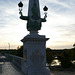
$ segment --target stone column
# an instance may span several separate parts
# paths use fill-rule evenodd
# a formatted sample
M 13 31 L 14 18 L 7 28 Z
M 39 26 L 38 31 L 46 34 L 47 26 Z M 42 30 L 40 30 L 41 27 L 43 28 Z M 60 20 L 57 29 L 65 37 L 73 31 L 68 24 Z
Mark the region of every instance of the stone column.
M 42 24 L 42 22 L 46 22 L 46 19 L 47 15 L 45 14 L 44 18 L 41 18 L 40 13 L 39 0 L 29 0 L 29 1 L 28 16 L 23 16 L 22 11 L 22 9 L 21 9 L 19 13 L 20 13 L 20 19 L 25 20 L 27 20 L 27 29 L 30 33 L 30 34 L 26 36 L 21 40 L 23 43 L 24 48 L 23 49 L 23 54 L 24 60 L 22 66 L 22 70 L 25 74 L 26 75 L 50 75 L 50 73 L 49 69 L 46 68 L 46 41 L 50 38 L 47 38 L 43 35 L 39 35 L 38 32 L 38 30 L 41 30 Z M 19 4 L 19 7 L 23 8 L 22 7 L 23 5 L 21 1 Z
M 31 31 L 29 35 L 25 36 L 22 40 L 22 41 L 24 45 L 24 54 L 27 54 L 25 55 L 26 57 L 26 61 L 25 61 L 23 66 L 22 69 L 25 74 L 30 75 L 50 75 L 50 73 L 49 69 L 46 68 L 46 41 L 50 38 L 45 38 L 45 36 L 43 35 L 37 35 L 39 34 L 35 31 Z M 24 66 L 25 64 L 25 68 Z

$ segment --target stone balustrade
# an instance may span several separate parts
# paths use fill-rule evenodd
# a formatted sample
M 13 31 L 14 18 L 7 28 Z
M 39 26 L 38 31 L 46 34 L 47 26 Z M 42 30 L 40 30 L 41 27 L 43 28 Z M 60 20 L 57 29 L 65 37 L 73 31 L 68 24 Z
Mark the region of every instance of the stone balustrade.
M 6 58 L 10 61 L 14 63 L 15 65 L 21 69 L 22 67 L 23 61 L 24 63 L 24 58 L 13 55 L 7 54 L 5 54 Z

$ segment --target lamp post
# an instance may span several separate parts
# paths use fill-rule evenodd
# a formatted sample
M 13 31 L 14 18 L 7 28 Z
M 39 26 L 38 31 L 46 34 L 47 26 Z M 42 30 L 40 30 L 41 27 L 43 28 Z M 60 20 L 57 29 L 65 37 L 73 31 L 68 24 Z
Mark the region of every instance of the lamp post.
M 44 18 L 47 18 L 47 14 L 48 8 L 46 5 L 43 9 L 45 11 L 44 15 L 45 14 Z
M 19 5 L 18 3 L 19 9 L 20 12 L 19 13 L 21 16 L 22 12 L 23 3 L 20 1 Z
M 48 7 L 46 6 L 42 9 L 46 12 L 43 14 L 45 14 L 44 18 L 41 18 L 40 15 L 39 0 L 32 0 L 34 1 L 30 0 L 29 1 L 29 7 L 28 12 L 28 16 L 23 16 L 22 11 L 23 3 L 20 1 L 19 5 L 18 3 L 19 9 L 20 19 L 25 20 L 27 20 L 27 30 L 31 32 L 32 31 L 36 31 L 41 30 L 41 28 L 42 24 L 40 23 L 45 22 L 46 22 L 47 14 Z
M 48 9 L 46 5 L 43 9 L 45 11 L 44 15 L 45 14 L 43 18 L 42 19 L 40 13 L 39 0 L 29 0 L 29 1 L 28 16 L 23 16 L 22 11 L 23 3 L 21 2 L 18 4 L 19 8 L 20 19 L 25 20 L 27 20 L 27 26 L 26 26 L 28 31 L 31 32 L 29 34 L 24 37 L 21 41 L 23 42 L 23 56 L 25 59 L 24 63 L 22 65 L 22 70 L 25 74 L 26 75 L 50 75 L 50 70 L 46 68 L 46 49 L 45 51 L 46 47 L 46 41 L 50 38 L 46 38 L 45 35 L 40 35 L 39 36 L 38 31 L 41 30 L 42 24 L 42 22 L 46 22 L 47 15 L 47 11 Z
M 8 43 L 9 49 L 10 51 L 10 43 Z

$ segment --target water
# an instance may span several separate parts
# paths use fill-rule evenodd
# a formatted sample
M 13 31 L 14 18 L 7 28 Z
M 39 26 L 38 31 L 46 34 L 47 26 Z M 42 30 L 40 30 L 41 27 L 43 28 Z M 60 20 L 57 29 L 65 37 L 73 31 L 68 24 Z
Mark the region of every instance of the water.
M 61 62 L 57 59 L 54 59 L 51 64 L 51 66 L 59 66 Z

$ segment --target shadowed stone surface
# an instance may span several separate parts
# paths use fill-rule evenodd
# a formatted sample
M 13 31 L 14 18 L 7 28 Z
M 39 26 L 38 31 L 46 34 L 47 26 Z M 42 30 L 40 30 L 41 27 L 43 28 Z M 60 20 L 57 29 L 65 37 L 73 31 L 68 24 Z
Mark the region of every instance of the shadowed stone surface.
M 18 68 L 13 64 L 11 62 L 7 60 L 5 56 L 0 55 L 0 75 L 26 75 L 24 74 L 23 74 L 19 68 Z M 67 71 L 51 71 L 51 75 L 75 75 L 75 72 Z
M 18 68 L 14 65 L 12 64 L 14 63 L 9 62 L 6 58 L 5 56 L 1 56 L 0 54 L 0 75 L 24 75 L 19 68 Z

